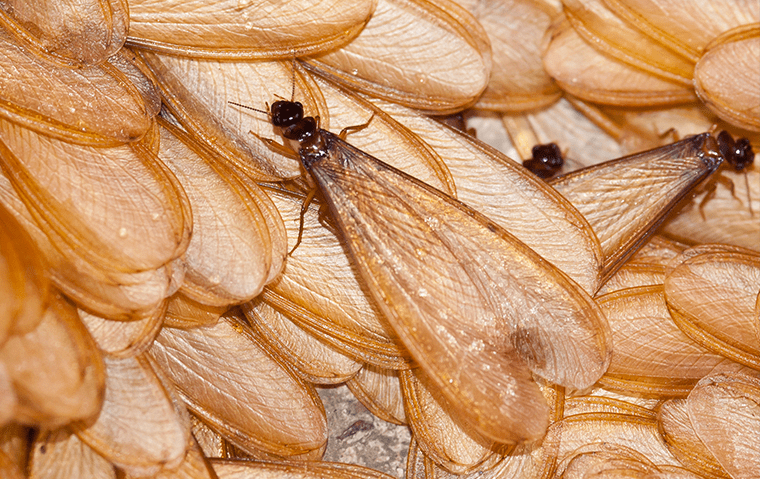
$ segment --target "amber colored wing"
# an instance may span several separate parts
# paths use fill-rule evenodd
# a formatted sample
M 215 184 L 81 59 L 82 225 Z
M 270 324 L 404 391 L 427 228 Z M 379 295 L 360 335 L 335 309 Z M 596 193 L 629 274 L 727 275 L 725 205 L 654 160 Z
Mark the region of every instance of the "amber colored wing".
M 506 231 L 469 207 L 355 148 L 334 135 L 324 131 L 330 155 L 309 168 L 319 184 L 361 274 L 373 296 L 412 355 L 460 415 L 491 439 L 507 443 L 541 436 L 548 422 L 548 408 L 531 378 L 530 372 L 572 389 L 589 388 L 606 370 L 611 349 L 609 327 L 599 308 L 577 284 Z

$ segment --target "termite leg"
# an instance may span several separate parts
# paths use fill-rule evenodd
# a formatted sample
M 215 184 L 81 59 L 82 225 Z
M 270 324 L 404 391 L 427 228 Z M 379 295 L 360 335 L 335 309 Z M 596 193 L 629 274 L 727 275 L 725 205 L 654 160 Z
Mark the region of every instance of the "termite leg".
M 299 156 L 290 148 L 283 144 L 277 142 L 271 139 L 265 138 L 262 137 L 252 131 L 248 132 L 265 144 L 271 151 L 275 152 L 292 159 L 298 160 Z
M 348 134 L 360 131 L 364 129 L 369 126 L 375 115 L 374 112 L 371 117 L 363 124 L 346 127 L 342 129 L 339 135 L 340 138 L 345 141 Z
M 748 174 L 746 170 L 745 169 L 744 174 L 745 185 L 747 192 L 747 196 L 748 208 L 750 213 L 750 217 L 754 217 L 754 214 L 752 206 L 752 201 L 750 195 L 750 189 L 749 185 Z
M 305 220 L 305 215 L 310 205 L 318 191 L 317 187 L 315 185 L 309 192 L 303 202 L 301 208 L 299 222 L 299 231 L 296 243 L 287 256 L 291 256 L 300 244 L 302 240 L 302 238 Z
M 675 142 L 680 141 L 681 138 L 679 133 L 677 129 L 673 127 L 672 127 L 667 130 L 659 135 L 660 139 L 665 139 L 667 138 L 671 140 L 671 142 Z
M 713 182 L 712 182 L 706 187 L 707 193 L 700 202 L 699 209 L 703 220 L 706 220 L 703 208 L 706 203 L 715 197 L 717 185 L 717 183 L 720 183 L 730 190 L 732 197 L 737 200 L 741 201 L 735 194 L 735 184 L 731 179 L 723 176 L 717 176 Z M 755 216 L 751 204 L 751 200 L 748 196 L 748 206 L 751 218 Z M 745 171 L 745 183 L 749 195 L 749 182 Z
M 735 194 L 735 187 L 734 183 L 730 178 L 723 176 L 718 176 L 717 181 L 716 179 L 717 182 L 722 184 L 729 189 L 733 198 L 738 200 L 738 199 Z
M 716 182 L 710 182 L 706 187 L 707 192 L 703 198 L 700 202 L 698 208 L 703 221 L 706 221 L 706 217 L 703 209 L 705 204 L 715 196 L 716 192 L 717 186 Z

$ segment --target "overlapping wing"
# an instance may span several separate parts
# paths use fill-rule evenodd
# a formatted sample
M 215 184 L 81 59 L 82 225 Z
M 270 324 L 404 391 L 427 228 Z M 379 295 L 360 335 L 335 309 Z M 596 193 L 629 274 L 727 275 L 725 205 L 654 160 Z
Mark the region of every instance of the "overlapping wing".
M 610 336 L 605 317 L 588 295 L 564 274 L 503 229 L 460 202 L 358 150 L 330 133 L 323 131 L 330 152 L 328 158 L 311 166 L 310 171 L 318 182 L 368 288 L 409 351 L 452 406 L 485 435 L 503 443 L 540 437 L 548 422 L 548 408 L 530 373 L 575 390 L 590 387 L 604 372 L 609 362 Z

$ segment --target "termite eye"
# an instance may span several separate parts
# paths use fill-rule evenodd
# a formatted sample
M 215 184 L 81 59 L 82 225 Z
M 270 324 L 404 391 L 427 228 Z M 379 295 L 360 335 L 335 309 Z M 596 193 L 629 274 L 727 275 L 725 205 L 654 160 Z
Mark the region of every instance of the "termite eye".
M 275 101 L 271 107 L 271 120 L 273 125 L 279 127 L 283 127 L 296 124 L 303 118 L 304 113 L 302 104 L 300 102 L 284 101 Z

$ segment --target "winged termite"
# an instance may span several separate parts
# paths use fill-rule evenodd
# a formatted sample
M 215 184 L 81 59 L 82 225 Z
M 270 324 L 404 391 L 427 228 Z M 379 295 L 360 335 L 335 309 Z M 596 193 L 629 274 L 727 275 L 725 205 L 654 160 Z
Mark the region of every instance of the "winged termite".
M 690 137 L 675 143 L 580 170 L 550 181 L 551 185 L 571 202 L 588 220 L 599 239 L 605 256 L 603 274 L 605 279 L 617 270 L 623 263 L 655 230 L 668 214 L 697 186 L 716 171 L 723 160 L 716 141 L 709 133 Z
M 297 149 L 303 166 L 317 184 L 369 292 L 396 331 L 400 339 L 459 417 L 491 440 L 509 443 L 540 438 L 548 424 L 549 408 L 530 372 L 572 389 L 588 389 L 606 369 L 610 352 L 608 324 L 595 303 L 577 284 L 498 225 L 458 201 L 346 143 L 346 129 L 339 136 L 321 129 L 316 118 L 305 116 L 301 103 L 280 99 L 271 106 L 271 120 L 292 147 Z
M 496 222 L 545 259 L 568 275 L 588 292 L 593 292 L 599 287 L 603 256 L 600 244 L 588 222 L 569 201 L 509 157 L 468 135 L 464 135 L 431 119 L 403 107 L 375 99 L 373 103 L 420 137 L 438 153 L 456 185 L 456 198 Z M 428 183 L 404 166 L 403 170 Z

